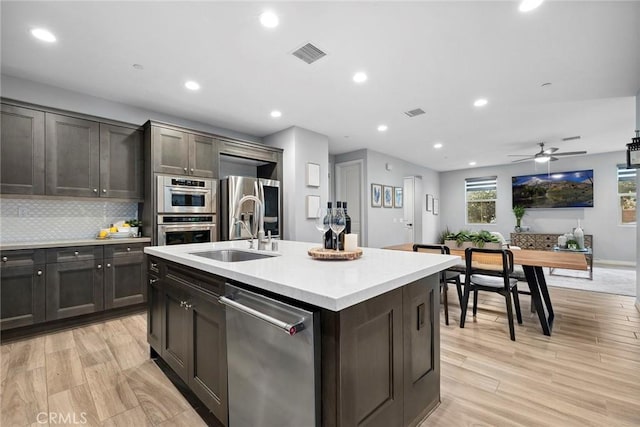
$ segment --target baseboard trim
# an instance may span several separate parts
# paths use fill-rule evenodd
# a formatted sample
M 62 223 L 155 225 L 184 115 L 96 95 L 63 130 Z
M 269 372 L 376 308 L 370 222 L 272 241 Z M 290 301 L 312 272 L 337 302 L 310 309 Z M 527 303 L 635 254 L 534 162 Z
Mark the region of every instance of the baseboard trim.
M 610 266 L 631 267 L 636 267 L 636 262 L 630 261 L 611 260 L 601 259 L 594 259 L 594 266 Z

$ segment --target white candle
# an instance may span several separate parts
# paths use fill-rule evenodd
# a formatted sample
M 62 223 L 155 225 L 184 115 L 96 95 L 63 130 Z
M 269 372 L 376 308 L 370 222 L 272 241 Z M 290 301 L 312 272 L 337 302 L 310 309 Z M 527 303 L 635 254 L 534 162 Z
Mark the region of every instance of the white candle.
M 344 250 L 347 251 L 354 251 L 357 249 L 358 245 L 358 235 L 356 234 L 345 234 L 344 239 Z

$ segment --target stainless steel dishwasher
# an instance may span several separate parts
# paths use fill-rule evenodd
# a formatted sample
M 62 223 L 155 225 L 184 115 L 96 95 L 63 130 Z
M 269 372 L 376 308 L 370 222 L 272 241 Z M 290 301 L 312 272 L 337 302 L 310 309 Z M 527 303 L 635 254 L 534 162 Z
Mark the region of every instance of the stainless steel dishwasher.
M 226 306 L 229 418 L 229 427 L 318 427 L 320 423 L 319 334 L 319 313 L 296 307 L 227 283 L 224 296 L 219 301 Z

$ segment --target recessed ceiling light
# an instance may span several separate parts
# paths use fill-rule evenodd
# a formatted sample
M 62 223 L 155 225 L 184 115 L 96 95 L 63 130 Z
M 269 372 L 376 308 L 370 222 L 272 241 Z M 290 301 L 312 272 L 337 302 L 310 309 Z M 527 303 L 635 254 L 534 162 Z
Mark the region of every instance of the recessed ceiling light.
M 443 144 L 441 143 L 436 143 L 432 146 L 436 149 L 439 149 L 443 147 Z
M 487 105 L 488 104 L 488 100 L 483 98 L 479 98 L 481 99 L 477 99 L 474 103 L 474 106 L 477 107 L 482 107 Z
M 470 167 L 471 166 L 475 166 L 477 163 L 474 161 L 470 161 L 472 162 L 469 162 Z
M 274 13 L 270 11 L 266 11 L 260 15 L 260 21 L 263 26 L 267 28 L 274 28 L 278 26 L 279 24 L 279 20 L 278 16 Z
M 388 130 L 388 126 L 383 124 L 382 124 L 378 126 L 377 129 L 380 132 L 384 132 Z
M 185 87 L 190 90 L 195 91 L 200 89 L 200 85 L 197 82 L 193 81 L 188 81 L 186 82 L 185 83 Z
M 137 70 L 143 70 L 144 68 L 144 66 L 142 64 L 138 64 L 136 63 L 132 65 L 133 68 Z
M 270 116 L 274 118 L 278 118 L 282 116 L 282 114 L 281 112 L 277 110 L 273 110 L 272 112 L 271 110 Z
M 362 83 L 366 81 L 368 77 L 367 76 L 364 72 L 356 72 L 353 77 L 353 81 L 357 83 Z
M 542 4 L 544 0 L 522 0 L 519 6 L 519 10 L 522 12 L 528 12 L 533 10 L 537 8 Z
M 55 42 L 57 40 L 54 34 L 47 30 L 42 28 L 36 28 L 31 30 L 31 34 L 36 38 L 42 41 L 48 42 L 51 43 Z

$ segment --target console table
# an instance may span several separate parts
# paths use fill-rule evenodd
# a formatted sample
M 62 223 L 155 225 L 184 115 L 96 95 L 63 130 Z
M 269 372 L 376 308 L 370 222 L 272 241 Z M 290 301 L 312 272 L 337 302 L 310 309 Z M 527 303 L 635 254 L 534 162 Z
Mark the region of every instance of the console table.
M 563 233 L 510 233 L 510 243 L 523 249 L 540 250 L 547 250 L 551 251 L 556 250 L 558 237 L 565 234 Z M 584 239 L 585 247 L 589 249 L 586 251 L 575 251 L 578 253 L 584 253 L 588 265 L 589 275 L 589 279 L 593 281 L 593 235 L 585 234 Z M 554 276 L 553 269 L 550 269 L 550 274 Z

